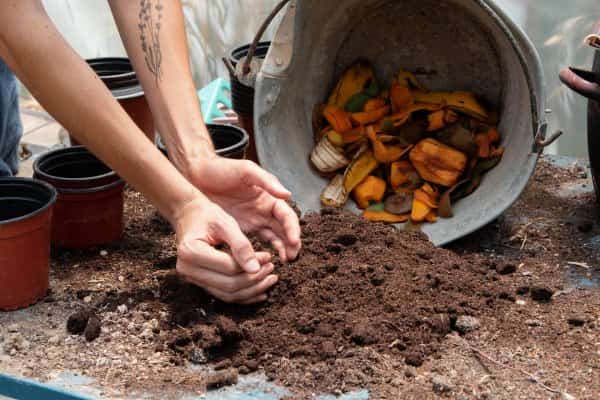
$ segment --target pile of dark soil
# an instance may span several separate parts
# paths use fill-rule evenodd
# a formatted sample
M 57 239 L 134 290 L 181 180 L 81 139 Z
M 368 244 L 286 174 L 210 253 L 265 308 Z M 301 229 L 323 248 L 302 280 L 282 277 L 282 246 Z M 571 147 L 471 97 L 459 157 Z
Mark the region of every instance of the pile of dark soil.
M 164 345 L 174 353 L 174 363 L 214 361 L 219 368 L 237 367 L 244 374 L 262 367 L 269 377 L 297 388 L 332 392 L 382 383 L 377 373 L 369 367 L 371 358 L 386 354 L 409 365 L 420 366 L 424 359 L 436 353 L 441 339 L 453 330 L 465 332 L 477 328 L 455 323 L 460 318 L 498 312 L 509 300 L 514 301 L 512 284 L 509 275 L 515 269 L 476 257 L 461 258 L 452 252 L 434 247 L 421 233 L 396 231 L 393 227 L 370 223 L 346 212 L 324 210 L 320 215 L 310 214 L 302 220 L 304 248 L 298 260 L 289 264 L 276 266 L 280 279 L 264 305 L 249 308 L 224 304 L 209 297 L 202 290 L 182 282 L 174 272 L 163 277 L 160 286 L 160 301 L 168 303 L 170 310 L 170 333 Z
M 176 261 L 174 233 L 149 203 L 133 190 L 126 191 L 126 230 L 122 240 L 109 247 L 80 251 L 54 251 L 52 271 L 52 295 L 32 310 L 38 314 L 33 326 L 23 330 L 32 348 L 9 359 L 12 367 L 27 364 L 27 376 L 54 376 L 54 371 L 77 370 L 96 379 L 103 389 L 151 391 L 157 393 L 201 390 L 235 383 L 239 373 L 264 372 L 270 378 L 289 386 L 294 398 L 308 398 L 323 392 L 339 393 L 357 388 L 368 388 L 375 398 L 433 398 L 442 391 L 448 398 L 549 398 L 547 392 L 513 368 L 543 374 L 545 385 L 564 388 L 579 398 L 597 398 L 600 367 L 591 355 L 597 353 L 600 301 L 598 291 L 584 290 L 568 276 L 574 271 L 589 281 L 597 274 L 599 213 L 592 194 L 563 195 L 565 191 L 589 186 L 585 171 L 576 165 L 570 168 L 557 168 L 541 160 L 536 175 L 519 201 L 499 218 L 477 232 L 452 244 L 448 250 L 434 248 L 421 233 L 398 231 L 391 227 L 369 223 L 351 214 L 329 210 L 303 217 L 303 251 L 296 262 L 276 265 L 280 279 L 265 304 L 252 307 L 228 305 L 181 281 L 174 271 Z M 13 321 L 0 315 L 0 334 Z M 219 370 L 214 374 L 207 368 L 183 368 L 190 362 Z M 473 348 L 489 355 L 497 362 L 482 360 Z M 84 336 L 61 336 L 70 325 L 69 332 Z

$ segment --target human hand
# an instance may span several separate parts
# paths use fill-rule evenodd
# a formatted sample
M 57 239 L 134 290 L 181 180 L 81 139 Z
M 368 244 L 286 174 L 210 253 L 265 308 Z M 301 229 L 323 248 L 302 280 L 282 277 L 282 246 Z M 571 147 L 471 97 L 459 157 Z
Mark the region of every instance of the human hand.
M 277 282 L 278 277 L 273 274 L 274 266 L 271 262 L 271 254 L 264 252 L 254 252 L 251 244 L 240 228 L 236 221 L 221 208 L 204 197 L 200 195 L 185 205 L 177 214 L 174 221 L 177 237 L 178 256 L 176 268 L 179 274 L 187 281 L 201 287 L 214 296 L 226 302 L 245 304 L 257 303 L 267 299 L 265 292 Z M 228 244 L 232 254 L 214 248 L 220 244 Z
M 218 157 L 209 157 L 192 165 L 185 175 L 189 180 L 207 196 L 235 219 L 245 232 L 255 232 L 263 239 L 269 241 L 278 252 L 283 262 L 296 259 L 301 247 L 299 219 L 293 209 L 285 201 L 290 198 L 291 194 L 279 181 L 276 177 L 261 168 L 253 162 L 245 160 L 236 160 Z

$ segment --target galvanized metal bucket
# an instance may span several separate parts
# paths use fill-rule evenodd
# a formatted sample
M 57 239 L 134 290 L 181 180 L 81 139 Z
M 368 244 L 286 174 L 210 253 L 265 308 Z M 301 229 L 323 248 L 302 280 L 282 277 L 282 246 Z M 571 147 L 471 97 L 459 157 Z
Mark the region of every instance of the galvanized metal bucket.
M 455 205 L 455 216 L 424 227 L 424 231 L 435 245 L 443 245 L 474 231 L 495 219 L 517 199 L 533 172 L 539 155 L 543 148 L 540 144 L 545 135 L 543 77 L 538 55 L 528 38 L 491 0 L 303 0 L 290 3 L 256 82 L 255 123 L 258 152 L 263 166 L 277 175 L 294 194 L 294 199 L 303 212 L 320 209 L 319 195 L 327 182 L 310 168 L 308 157 L 314 144 L 311 123 L 313 106 L 324 100 L 345 67 L 361 56 L 374 63 L 379 77 L 388 78 L 402 68 L 416 72 L 425 85 L 433 90 L 468 90 L 476 93 L 500 111 L 501 119 L 499 127 L 504 137 L 505 155 L 501 163 L 486 175 L 479 190 Z

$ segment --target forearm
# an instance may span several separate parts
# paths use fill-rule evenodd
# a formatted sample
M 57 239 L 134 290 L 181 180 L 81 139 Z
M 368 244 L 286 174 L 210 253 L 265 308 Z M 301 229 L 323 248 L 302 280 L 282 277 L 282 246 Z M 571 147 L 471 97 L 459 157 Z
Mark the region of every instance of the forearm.
M 158 130 L 166 144 L 172 161 L 182 173 L 187 174 L 190 165 L 214 154 L 213 146 L 203 121 L 200 107 L 190 70 L 188 49 L 181 3 L 177 0 L 152 0 L 132 1 L 110 0 L 110 5 L 126 49 L 142 85 L 151 108 Z
M 40 2 L 36 0 L 5 0 L 0 5 L 0 55 L 47 111 L 51 114 L 72 134 L 125 179 L 148 197 L 166 217 L 173 219 L 178 209 L 198 195 L 197 191 L 158 151 L 143 135 L 137 127 L 86 63 L 68 46 L 47 16 Z

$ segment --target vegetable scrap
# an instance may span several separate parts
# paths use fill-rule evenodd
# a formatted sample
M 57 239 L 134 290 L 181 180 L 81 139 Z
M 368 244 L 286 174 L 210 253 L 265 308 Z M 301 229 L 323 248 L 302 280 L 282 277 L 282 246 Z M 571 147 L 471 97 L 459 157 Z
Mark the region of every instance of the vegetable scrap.
M 407 222 L 413 226 L 423 223 L 435 223 L 440 218 L 453 217 L 452 204 L 474 192 L 480 185 L 483 175 L 499 164 L 505 150 L 500 145 L 502 138 L 497 128 L 497 114 L 482 105 L 475 94 L 463 91 L 428 91 L 412 72 L 401 70 L 387 87 L 380 86 L 371 63 L 365 60 L 358 60 L 345 70 L 325 104 L 316 105 L 313 112 L 313 126 L 316 141 L 310 160 L 319 173 L 332 179 L 321 194 L 322 205 L 330 207 L 344 207 L 351 197 L 363 212 L 363 217 L 372 222 L 397 223 Z

